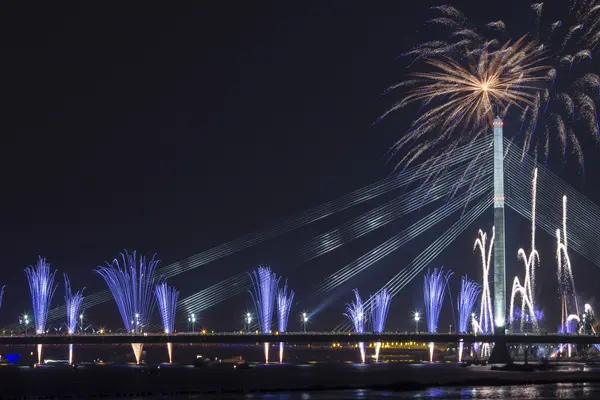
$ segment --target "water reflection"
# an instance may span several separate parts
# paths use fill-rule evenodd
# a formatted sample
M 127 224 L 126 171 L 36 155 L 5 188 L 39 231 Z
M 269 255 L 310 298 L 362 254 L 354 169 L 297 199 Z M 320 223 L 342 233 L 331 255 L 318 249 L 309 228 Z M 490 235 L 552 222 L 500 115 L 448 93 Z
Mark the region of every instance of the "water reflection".
M 201 398 L 213 399 L 217 398 L 225 400 L 252 399 L 277 400 L 275 399 L 298 400 L 371 399 L 434 399 L 438 400 L 455 399 L 482 399 L 486 400 L 515 398 L 522 399 L 565 399 L 582 398 L 593 399 L 600 398 L 600 384 L 594 383 L 556 383 L 558 384 L 538 385 L 492 386 L 478 387 L 449 387 L 431 388 L 421 391 L 401 391 L 397 392 L 365 390 L 360 389 L 354 390 L 330 391 L 314 391 L 282 393 L 256 393 L 221 395 L 217 397 L 203 396 Z
M 532 399 L 591 398 L 600 398 L 600 384 L 590 383 L 556 383 L 558 384 L 538 385 L 495 386 L 452 388 L 431 388 L 423 391 L 401 394 L 397 392 L 397 398 L 430 399 L 436 399 L 440 400 L 449 399 L 502 399 L 509 398 Z

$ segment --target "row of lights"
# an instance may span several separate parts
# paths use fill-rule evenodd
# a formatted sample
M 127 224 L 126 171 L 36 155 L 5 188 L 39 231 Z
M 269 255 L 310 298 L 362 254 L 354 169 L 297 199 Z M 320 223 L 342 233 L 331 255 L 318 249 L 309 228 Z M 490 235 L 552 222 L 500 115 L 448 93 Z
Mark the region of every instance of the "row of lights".
M 300 319 L 302 326 L 302 331 L 306 333 L 306 329 L 308 322 L 309 324 L 309 316 L 307 312 L 303 311 L 300 315 Z M 243 330 L 248 331 L 249 331 L 253 320 L 251 312 L 247 312 L 244 317 L 245 329 Z

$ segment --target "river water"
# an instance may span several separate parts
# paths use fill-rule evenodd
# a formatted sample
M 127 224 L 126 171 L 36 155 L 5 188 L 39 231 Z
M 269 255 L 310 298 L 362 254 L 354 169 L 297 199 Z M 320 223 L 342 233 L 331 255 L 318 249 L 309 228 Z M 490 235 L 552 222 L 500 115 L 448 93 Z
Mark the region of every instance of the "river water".
M 206 399 L 218 398 L 228 400 L 246 399 L 275 400 L 283 399 L 288 400 L 323 400 L 346 399 L 420 399 L 424 400 L 429 399 L 443 400 L 450 399 L 534 399 L 538 400 L 549 399 L 600 399 L 600 384 L 596 383 L 555 383 L 557 384 L 500 386 L 464 387 L 441 387 L 418 391 L 397 392 L 364 390 L 332 391 L 280 393 L 254 393 L 242 395 L 234 395 L 202 396 L 197 398 Z

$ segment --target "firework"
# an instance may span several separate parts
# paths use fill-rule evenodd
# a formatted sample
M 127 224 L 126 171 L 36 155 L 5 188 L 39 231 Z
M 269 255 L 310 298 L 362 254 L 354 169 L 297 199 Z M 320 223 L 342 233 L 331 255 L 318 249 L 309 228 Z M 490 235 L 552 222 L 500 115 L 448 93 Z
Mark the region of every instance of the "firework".
M 371 309 L 371 321 L 374 333 L 380 333 L 384 332 L 387 316 L 392 298 L 391 294 L 387 288 L 383 288 L 369 299 L 368 303 L 370 303 Z M 378 361 L 379 354 L 381 346 L 381 342 L 377 342 L 375 345 L 375 360 Z
M 65 302 L 67 313 L 67 328 L 68 334 L 72 334 L 76 332 L 77 324 L 77 320 L 83 299 L 83 294 L 84 288 L 74 294 L 72 292 L 71 288 L 70 281 L 66 273 L 64 274 L 65 288 Z M 69 343 L 69 364 L 73 364 L 73 344 Z
M 170 286 L 164 281 L 159 283 L 155 286 L 154 293 L 155 293 L 159 311 L 165 334 L 172 334 L 174 331 L 174 326 L 177 304 L 179 293 L 174 287 Z M 169 357 L 169 363 L 172 363 L 172 343 L 168 342 L 167 346 Z
M 278 328 L 279 332 L 286 332 L 287 329 L 288 319 L 292 304 L 294 296 L 294 291 L 292 290 L 288 291 L 287 280 L 283 287 L 278 290 L 277 297 L 277 306 Z
M 51 301 L 57 287 L 53 284 L 56 271 L 50 273 L 50 265 L 45 258 L 39 257 L 36 265 L 25 269 L 29 284 L 32 300 L 32 304 L 36 334 L 40 335 L 44 334 L 48 317 L 48 313 Z M 42 344 L 37 344 L 38 364 L 42 363 Z
M 537 83 L 544 80 L 546 67 L 539 64 L 543 56 L 536 42 L 527 42 L 524 37 L 513 43 L 507 43 L 495 52 L 482 51 L 474 65 L 463 65 L 450 58 L 435 59 L 430 57 L 426 62 L 434 72 L 413 74 L 414 83 L 403 100 L 385 114 L 413 103 L 420 103 L 430 105 L 412 124 L 410 131 L 395 143 L 396 151 L 410 143 L 422 143 L 409 150 L 399 163 L 409 165 L 427 151 L 443 143 L 450 143 L 450 149 L 477 138 L 488 131 L 499 109 L 505 110 L 510 106 L 522 107 L 535 105 L 536 99 Z M 433 132 L 436 137 L 427 139 Z M 459 136 L 456 131 L 462 132 Z
M 269 267 L 261 266 L 253 271 L 250 276 L 253 284 L 253 291 L 250 292 L 255 306 L 256 315 L 257 315 L 261 332 L 265 334 L 270 333 L 271 329 L 273 313 L 277 292 L 277 288 L 279 280 L 274 272 L 273 273 Z
M 521 308 L 516 305 L 512 313 L 514 321 L 519 321 L 524 320 L 525 323 L 532 323 L 533 319 L 531 317 L 529 312 L 522 313 Z M 535 319 L 538 323 L 543 320 L 545 315 L 544 311 L 536 308 L 534 312 Z M 508 321 L 511 322 L 513 321 Z
M 483 280 L 481 302 L 478 327 L 480 333 L 491 333 L 493 329 L 493 319 L 491 299 L 491 294 L 489 282 L 490 266 L 495 234 L 495 230 L 493 226 L 492 230 L 492 234 L 489 245 L 489 248 L 486 248 L 487 242 L 487 234 L 480 230 L 478 232 L 478 237 L 474 244 L 474 249 L 479 248 L 481 257 L 482 271 Z
M 277 306 L 278 328 L 279 332 L 284 333 L 287 329 L 288 319 L 292 304 L 294 296 L 294 291 L 292 290 L 288 291 L 287 280 L 283 286 L 284 287 L 278 290 L 277 299 Z M 280 342 L 280 364 L 283 359 L 283 342 Z
M 122 266 L 116 258 L 105 266 L 97 267 L 96 272 L 104 279 L 112 294 L 118 308 L 127 332 L 134 334 L 143 334 L 149 327 L 154 306 L 156 300 L 153 293 L 155 282 L 155 271 L 159 261 L 153 257 L 148 261 L 141 255 L 138 260 L 135 252 L 121 252 Z M 142 344 L 133 344 L 134 353 L 139 364 L 143 346 Z
M 360 334 L 364 333 L 365 329 L 365 325 L 366 317 L 364 305 L 357 289 L 354 289 L 353 291 L 355 295 L 355 301 L 347 305 L 345 316 L 349 319 L 352 324 L 354 328 L 354 332 Z M 364 343 L 360 341 L 359 346 L 361 355 L 361 359 L 363 363 L 366 361 Z
M 276 275 L 269 267 L 259 266 L 250 275 L 253 286 L 253 291 L 250 291 L 254 304 L 257 317 L 258 317 L 259 326 L 262 333 L 267 334 L 271 332 L 271 328 L 273 315 L 273 311 L 276 299 L 279 279 Z M 265 342 L 265 362 L 268 363 L 269 344 Z
M 173 287 L 169 285 L 164 281 L 159 283 L 155 286 L 154 290 L 163 327 L 165 334 L 172 334 L 174 331 L 174 326 L 177 303 L 179 292 Z
M 523 249 L 518 249 L 518 259 L 523 260 L 525 265 L 525 274 L 524 283 L 522 286 L 517 276 L 513 282 L 510 305 L 510 319 L 513 326 L 515 321 L 514 310 L 514 302 L 515 298 L 519 293 L 522 302 L 520 316 L 520 327 L 522 332 L 527 318 L 533 325 L 535 331 L 538 331 L 538 323 L 535 311 L 535 304 L 534 300 L 535 288 L 535 271 L 538 264 L 539 266 L 539 254 L 535 247 L 535 231 L 536 209 L 537 185 L 537 168 L 535 168 L 532 184 L 532 198 L 531 202 L 532 206 L 531 231 L 531 251 L 528 257 Z
M 394 146 L 396 151 L 408 145 L 414 145 L 400 161 L 399 165 L 408 165 L 425 154 L 442 153 L 488 132 L 493 116 L 509 116 L 511 108 L 520 109 L 522 128 L 519 134 L 524 144 L 523 154 L 541 145 L 547 159 L 550 146 L 550 135 L 558 136 L 564 158 L 568 143 L 583 168 L 582 147 L 575 131 L 588 131 L 592 140 L 597 141 L 598 123 L 594 94 L 598 92 L 598 75 L 588 73 L 589 67 L 574 68 L 578 64 L 590 61 L 600 39 L 600 23 L 597 18 L 600 1 L 573 2 L 573 12 L 556 10 L 549 12 L 563 14 L 567 20 L 542 23 L 546 8 L 543 3 L 537 3 L 522 11 L 532 13 L 533 23 L 530 30 L 518 35 L 522 39 L 512 42 L 503 42 L 509 30 L 504 21 L 492 21 L 479 29 L 471 24 L 463 13 L 452 7 L 444 6 L 431 8 L 438 15 L 427 23 L 439 25 L 450 32 L 442 38 L 434 38 L 403 54 L 411 59 L 410 65 L 424 63 L 421 72 L 411 74 L 409 78 L 387 89 L 386 93 L 396 89 L 405 91 L 403 98 L 381 117 L 414 103 L 422 108 L 408 131 Z M 537 126 L 546 137 L 535 138 Z M 550 5 L 564 8 L 566 1 Z
M 432 271 L 428 271 L 424 278 L 424 292 L 425 310 L 427 321 L 427 325 L 429 333 L 437 333 L 438 326 L 438 322 L 444 300 L 445 292 L 449 278 L 454 274 L 450 271 L 444 273 L 443 268 L 436 268 Z
M 427 324 L 429 333 L 437 333 L 438 322 L 444 300 L 445 292 L 449 278 L 453 275 L 451 271 L 444 273 L 443 268 L 436 268 L 432 271 L 428 271 L 424 278 L 424 291 L 425 311 L 427 320 Z M 433 362 L 433 343 L 429 343 L 430 355 L 430 362 Z
M 371 296 L 369 302 L 371 306 L 371 321 L 374 332 L 378 333 L 382 333 L 385 329 L 385 325 L 391 301 L 392 296 L 387 288 L 383 288 L 376 294 Z
M 563 207 L 562 234 L 560 229 L 556 229 L 557 247 L 557 273 L 559 284 L 559 290 L 561 301 L 561 324 L 563 333 L 568 333 L 569 327 L 570 309 L 574 308 L 575 316 L 579 316 L 579 309 L 577 301 L 574 278 L 571 266 L 570 258 L 568 254 L 567 233 L 567 197 L 563 195 Z
M 83 299 L 83 292 L 85 288 L 82 289 L 73 294 L 71 288 L 70 281 L 66 273 L 64 274 L 65 290 L 65 302 L 67 310 L 67 330 L 70 335 L 76 332 L 78 320 L 77 319 L 79 315 L 81 306 Z
M 3 285 L 0 289 L 0 308 L 2 304 L 2 302 L 3 296 L 5 288 L 5 285 Z
M 461 288 L 458 299 L 458 312 L 459 316 L 458 329 L 459 333 L 467 333 L 469 324 L 471 321 L 471 316 L 474 306 L 481 291 L 481 286 L 474 281 L 469 279 L 466 275 L 461 278 Z
M 36 265 L 25 269 L 29 284 L 32 300 L 32 305 L 36 334 L 44 334 L 47 321 L 49 306 L 57 286 L 54 286 L 54 279 L 56 271 L 50 273 L 50 265 L 45 258 L 39 257 Z
M 459 333 L 467 333 L 469 322 L 473 319 L 471 315 L 478 296 L 481 291 L 481 286 L 474 281 L 470 280 L 466 275 L 461 278 L 461 288 L 458 299 L 458 315 L 459 313 L 458 330 Z M 459 362 L 462 362 L 462 356 L 464 348 L 464 343 L 462 340 L 459 344 Z

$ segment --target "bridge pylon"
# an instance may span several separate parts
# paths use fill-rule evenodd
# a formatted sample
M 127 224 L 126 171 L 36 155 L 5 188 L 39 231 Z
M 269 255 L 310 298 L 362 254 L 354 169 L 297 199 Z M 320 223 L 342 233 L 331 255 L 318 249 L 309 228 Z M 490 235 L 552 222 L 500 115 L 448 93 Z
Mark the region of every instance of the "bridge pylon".
M 494 317 L 494 332 L 497 337 L 504 337 L 506 328 L 506 285 L 505 258 L 504 199 L 504 161 L 503 138 L 503 120 L 498 115 L 493 122 L 493 141 L 494 207 L 494 223 L 495 233 L 493 273 Z M 490 363 L 510 363 L 511 361 L 509 353 L 504 340 L 498 340 L 494 345 L 490 358 Z

